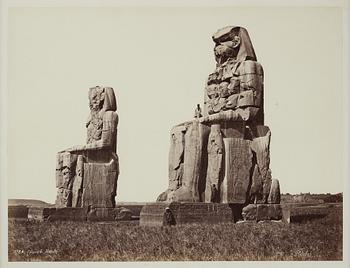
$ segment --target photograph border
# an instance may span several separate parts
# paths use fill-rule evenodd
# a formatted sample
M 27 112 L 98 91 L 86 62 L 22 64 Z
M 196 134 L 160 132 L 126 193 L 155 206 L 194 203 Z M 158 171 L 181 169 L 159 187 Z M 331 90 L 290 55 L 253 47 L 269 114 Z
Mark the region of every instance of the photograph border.
M 9 8 L 14 7 L 117 7 L 121 6 L 136 7 L 144 7 L 148 6 L 155 7 L 161 6 L 172 7 L 198 7 L 211 6 L 215 7 L 226 6 L 252 7 L 256 6 L 263 7 L 338 7 L 342 8 L 343 14 L 343 100 L 343 118 L 344 132 L 343 174 L 344 187 L 343 196 L 343 261 L 329 262 L 318 261 L 298 262 L 300 261 L 290 262 L 259 262 L 255 261 L 239 262 L 143 262 L 127 262 L 117 263 L 126 267 L 151 266 L 171 267 L 184 266 L 196 266 L 211 267 L 219 265 L 223 267 L 253 267 L 257 266 L 262 267 L 291 267 L 303 265 L 305 267 L 312 267 L 316 265 L 319 267 L 349 267 L 349 243 L 350 239 L 349 230 L 349 166 L 350 160 L 349 156 L 350 146 L 349 139 L 350 135 L 349 128 L 349 87 L 350 83 L 349 78 L 349 64 L 350 60 L 349 51 L 349 27 L 350 23 L 349 16 L 350 13 L 349 8 L 350 5 L 348 0 L 298 0 L 294 1 L 290 0 L 250 0 L 246 1 L 240 0 L 220 0 L 188 1 L 182 0 L 178 1 L 174 0 L 149 0 L 145 1 L 139 0 L 86 0 L 52 0 L 22 0 L 4 1 L 1 2 L 1 67 L 0 116 L 0 130 L 1 128 L 0 139 L 1 156 L 0 169 L 1 174 L 0 186 L 1 192 L 0 196 L 1 214 L 1 231 L 0 235 L 1 239 L 0 250 L 1 267 L 16 266 L 16 267 L 27 266 L 32 267 L 64 265 L 84 267 L 89 267 L 97 265 L 109 266 L 116 265 L 114 262 L 109 263 L 97 262 L 58 262 L 54 263 L 40 262 L 25 263 L 21 262 L 9 263 L 7 249 L 8 249 L 7 196 L 7 164 L 7 129 L 8 125 L 7 118 L 8 107 L 11 105 L 8 101 L 7 72 L 7 67 L 8 63 L 7 54 L 8 49 L 7 44 L 7 13 Z

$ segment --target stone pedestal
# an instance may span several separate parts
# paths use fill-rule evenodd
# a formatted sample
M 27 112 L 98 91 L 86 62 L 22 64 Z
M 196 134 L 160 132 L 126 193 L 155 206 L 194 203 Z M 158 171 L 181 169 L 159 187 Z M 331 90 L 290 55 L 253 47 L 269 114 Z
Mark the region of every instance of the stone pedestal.
M 129 209 L 121 208 L 93 208 L 88 212 L 87 216 L 87 220 L 90 221 L 107 221 L 126 220 L 131 220 L 132 218 L 132 213 Z
M 71 207 L 67 208 L 42 208 L 32 207 L 34 208 L 29 208 L 28 219 L 34 220 L 45 221 L 45 220 L 50 221 L 108 221 L 132 220 L 133 214 L 131 210 L 124 207 L 109 208 L 101 207 L 83 207 L 75 208 Z M 27 214 L 23 214 L 22 218 L 27 218 Z
M 244 207 L 242 211 L 242 215 L 244 220 L 256 221 L 271 220 L 281 220 L 287 223 L 291 222 L 290 221 L 290 208 L 287 207 L 279 204 L 249 204 L 248 206 Z
M 69 207 L 67 208 L 57 208 L 53 211 L 51 211 L 49 216 L 47 218 L 48 221 L 86 221 L 87 217 L 88 208 L 75 208 Z
M 209 224 L 233 222 L 233 216 L 231 208 L 227 204 L 207 203 L 182 203 L 174 202 L 170 203 L 158 202 L 146 204 L 142 209 L 140 215 L 140 226 L 162 226 L 167 225 L 165 217 L 166 210 L 168 209 L 173 216 L 175 225 L 187 224 L 196 223 L 205 224 Z

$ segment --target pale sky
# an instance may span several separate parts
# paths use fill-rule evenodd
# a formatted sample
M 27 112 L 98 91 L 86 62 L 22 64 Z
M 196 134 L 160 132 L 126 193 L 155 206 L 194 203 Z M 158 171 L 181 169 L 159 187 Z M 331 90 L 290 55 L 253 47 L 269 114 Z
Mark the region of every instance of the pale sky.
M 121 171 L 118 182 L 117 201 L 154 201 L 168 186 L 168 159 L 170 130 L 174 125 L 191 119 L 197 103 L 203 104 L 204 87 L 207 77 L 215 68 L 211 35 L 218 29 L 227 26 L 242 26 L 248 29 L 258 60 L 264 68 L 265 108 L 265 124 L 271 128 L 271 167 L 273 177 L 279 179 L 282 193 L 298 193 L 302 192 L 323 193 L 343 192 L 342 163 L 343 144 L 342 77 L 342 14 L 340 8 L 309 8 L 305 7 L 285 8 L 270 7 L 182 8 L 12 8 L 9 13 L 8 40 L 8 198 L 34 198 L 53 203 L 56 195 L 55 180 L 55 161 L 57 152 L 74 145 L 84 144 L 86 139 L 85 123 L 89 114 L 88 101 L 88 88 L 97 85 L 114 87 L 117 98 L 119 119 L 117 144 Z

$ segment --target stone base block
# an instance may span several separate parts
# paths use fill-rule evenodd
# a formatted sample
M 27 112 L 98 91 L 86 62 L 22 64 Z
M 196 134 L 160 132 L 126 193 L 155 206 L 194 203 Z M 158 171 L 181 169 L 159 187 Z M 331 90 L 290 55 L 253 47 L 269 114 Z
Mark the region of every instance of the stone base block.
M 71 207 L 67 208 L 57 208 L 46 218 L 50 221 L 86 221 L 87 219 L 88 208 L 74 208 Z
M 54 214 L 56 210 L 56 208 L 30 207 L 28 211 L 28 219 L 31 220 L 37 220 L 42 221 L 47 220 L 49 216 Z
M 135 218 L 139 218 L 140 214 L 141 211 L 144 205 L 145 204 L 130 204 L 121 202 L 117 204 L 116 207 L 117 208 L 127 209 L 127 210 L 131 211 L 132 217 Z
M 113 208 L 92 208 L 87 214 L 87 220 L 90 221 L 114 221 L 117 213 L 117 209 Z
M 324 205 L 310 206 L 309 205 L 301 206 L 295 205 L 290 208 L 290 221 L 293 222 L 303 222 L 315 219 L 317 219 L 325 217 L 330 213 L 330 208 Z
M 211 224 L 229 222 L 233 222 L 233 218 L 232 211 L 228 204 L 208 203 L 181 203 L 175 202 L 169 203 L 158 202 L 154 203 L 147 203 L 142 209 L 140 215 L 140 226 L 159 226 L 168 225 L 167 220 L 166 212 L 166 208 L 169 208 L 171 214 L 174 220 L 174 224 L 178 225 L 185 224 L 196 223 Z
M 269 220 L 282 220 L 285 222 L 290 222 L 290 210 L 287 208 L 279 204 L 249 204 L 248 206 L 244 207 L 242 211 L 242 215 L 244 220 L 252 220 L 256 221 Z
M 52 208 L 34 207 L 30 207 L 27 213 L 22 213 L 20 218 L 43 221 L 45 220 L 52 221 L 109 221 L 128 220 L 132 220 L 133 214 L 131 210 L 124 207 L 110 208 L 101 208 L 97 207 L 87 208 L 75 208 L 71 207 L 67 208 Z M 19 216 L 13 215 L 12 217 L 16 216 L 17 219 Z
M 19 205 L 21 206 L 8 206 L 8 218 L 19 219 L 21 219 L 26 220 L 28 217 L 28 207 Z
M 281 220 L 283 215 L 282 214 L 282 209 L 281 205 L 277 204 L 258 204 L 257 207 L 257 221 L 266 220 Z
M 166 208 L 171 204 L 167 203 L 161 202 L 158 202 L 154 203 L 148 203 L 144 206 L 143 207 L 140 213 L 140 225 L 143 226 L 160 226 L 167 225 L 162 221 L 164 221 L 165 213 Z
M 107 221 L 126 220 L 131 220 L 132 218 L 132 212 L 128 209 L 121 207 L 117 207 L 119 208 L 93 208 L 88 212 L 87 216 L 87 220 L 90 221 Z

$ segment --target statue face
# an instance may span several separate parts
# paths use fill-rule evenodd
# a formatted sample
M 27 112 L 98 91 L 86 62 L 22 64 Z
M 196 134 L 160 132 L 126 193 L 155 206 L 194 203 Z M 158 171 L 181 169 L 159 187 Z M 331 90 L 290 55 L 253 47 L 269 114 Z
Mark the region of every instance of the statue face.
M 229 57 L 230 59 L 230 55 L 233 54 L 233 49 L 230 47 L 224 44 L 217 44 L 219 45 L 215 46 L 214 51 L 216 60 L 219 64 L 224 63 Z
M 221 41 L 215 46 L 214 51 L 216 59 L 216 60 L 219 64 L 225 62 L 228 58 L 233 58 L 237 55 L 238 51 L 241 41 L 239 36 L 235 35 L 229 40 Z
M 91 110 L 94 111 L 98 111 L 102 109 L 104 100 L 103 89 L 97 88 L 95 88 L 91 93 L 89 97 L 89 105 Z
M 234 44 L 232 44 L 233 48 L 235 48 L 239 47 L 241 40 L 240 42 L 240 37 L 236 35 L 233 37 L 232 43 Z

